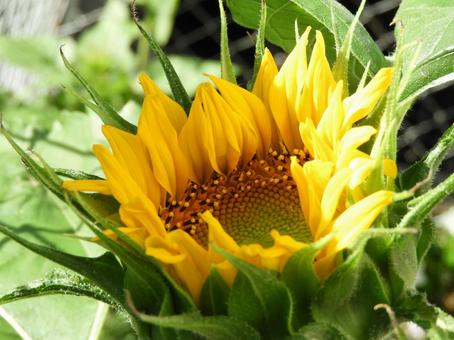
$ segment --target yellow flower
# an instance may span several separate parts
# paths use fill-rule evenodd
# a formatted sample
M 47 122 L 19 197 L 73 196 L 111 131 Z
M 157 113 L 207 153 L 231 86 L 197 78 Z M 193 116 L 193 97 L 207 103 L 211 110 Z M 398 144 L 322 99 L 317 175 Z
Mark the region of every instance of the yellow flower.
M 292 253 L 331 233 L 332 239 L 318 254 L 313 267 L 322 279 L 335 269 L 339 251 L 349 246 L 360 233 L 371 226 L 384 207 L 392 202 L 393 193 L 388 191 L 364 192 L 361 186 L 372 168 L 373 159 L 358 148 L 369 140 L 376 131 L 370 126 L 354 126 L 357 122 L 369 114 L 386 91 L 392 75 L 392 69 L 383 69 L 366 85 L 344 99 L 342 81 L 335 80 L 325 55 L 324 41 L 320 32 L 316 32 L 316 40 L 309 63 L 306 53 L 309 29 L 302 36 L 279 71 L 270 52 L 266 50 L 252 93 L 218 77 L 208 76 L 211 81 L 198 86 L 188 118 L 177 103 L 167 96 L 144 73 L 140 77 L 145 96 L 136 136 L 107 125 L 102 130 L 113 151 L 97 144 L 93 147 L 107 180 L 64 181 L 64 188 L 75 191 L 93 191 L 112 196 L 120 203 L 121 230 L 143 247 L 148 255 L 157 259 L 191 294 L 197 302 L 203 284 L 213 265 L 231 285 L 236 273 L 233 266 L 214 250 L 212 245 L 216 244 L 238 257 L 257 266 L 280 271 Z M 396 176 L 393 164 L 387 161 L 386 174 Z

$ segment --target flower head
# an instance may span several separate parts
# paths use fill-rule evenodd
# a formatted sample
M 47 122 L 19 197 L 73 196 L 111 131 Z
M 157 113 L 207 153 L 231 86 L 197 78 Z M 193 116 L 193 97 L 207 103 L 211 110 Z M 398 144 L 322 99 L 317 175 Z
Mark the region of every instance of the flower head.
M 214 244 L 257 266 L 280 271 L 294 252 L 329 234 L 332 240 L 318 253 L 314 266 L 319 276 L 323 279 L 334 270 L 339 252 L 350 245 L 357 236 L 372 225 L 380 213 L 393 200 L 393 193 L 383 190 L 372 193 L 365 191 L 362 185 L 373 167 L 374 160 L 359 148 L 376 133 L 374 127 L 354 125 L 372 111 L 390 84 L 392 68 L 381 69 L 370 82 L 349 96 L 344 97 L 342 80 L 335 80 L 325 55 L 324 41 L 320 32 L 316 32 L 316 40 L 311 56 L 307 56 L 309 28 L 301 37 L 283 65 L 278 69 L 270 52 L 266 50 L 252 93 L 218 77 L 208 76 L 211 81 L 198 86 L 188 117 L 178 104 L 166 95 L 144 73 L 139 77 L 145 96 L 136 136 L 107 125 L 102 128 L 112 151 L 98 144 L 93 148 L 106 176 L 105 180 L 65 181 L 66 190 L 93 191 L 112 196 L 120 203 L 121 230 L 145 249 L 146 253 L 160 261 L 197 301 L 202 286 L 212 266 L 216 267 L 227 282 L 232 283 L 236 273 L 235 268 L 212 248 Z M 385 174 L 395 176 L 392 163 L 386 162 Z

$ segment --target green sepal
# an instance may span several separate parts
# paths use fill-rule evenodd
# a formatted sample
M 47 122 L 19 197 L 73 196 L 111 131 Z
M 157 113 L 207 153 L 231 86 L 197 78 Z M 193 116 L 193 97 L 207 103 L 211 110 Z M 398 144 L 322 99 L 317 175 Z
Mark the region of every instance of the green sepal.
M 101 301 L 112 306 L 117 310 L 121 309 L 120 305 L 108 294 L 100 288 L 84 277 L 79 275 L 58 269 L 56 269 L 49 273 L 42 279 L 36 280 L 26 285 L 20 286 L 15 288 L 10 292 L 0 297 L 0 305 L 31 298 L 58 294 L 66 295 L 85 296 Z
M 236 79 L 233 66 L 231 59 L 229 48 L 228 36 L 227 25 L 227 21 L 225 12 L 223 4 L 223 0 L 218 0 L 219 6 L 221 27 L 220 40 L 221 69 L 221 77 L 226 80 L 232 83 L 236 84 Z
M 328 324 L 336 328 L 344 337 L 353 339 L 374 338 L 381 334 L 388 326 L 388 319 L 386 313 L 382 311 L 374 311 L 373 307 L 380 303 L 390 304 L 389 290 L 376 265 L 361 248 L 351 255 L 324 283 L 312 305 L 313 318 L 316 322 Z
M 178 338 L 178 331 L 174 329 L 166 327 L 154 326 L 152 329 L 152 339 L 172 340 Z M 172 299 L 169 292 L 167 292 L 164 297 L 159 312 L 159 316 L 163 317 L 170 316 L 175 314 L 175 312 Z
M 57 175 L 76 180 L 83 180 L 87 179 L 92 180 L 100 180 L 104 179 L 98 176 L 81 171 L 72 169 L 56 168 L 52 169 L 55 173 Z
M 351 51 L 352 44 L 354 32 L 357 25 L 359 21 L 359 18 L 365 6 L 366 0 L 362 0 L 358 9 L 351 23 L 337 55 L 336 60 L 333 66 L 333 76 L 336 81 L 343 80 L 343 93 L 346 98 L 349 93 L 348 77 L 348 73 Z M 364 74 L 360 82 L 364 82 L 366 77 L 367 79 L 367 74 Z M 369 67 L 369 63 L 365 68 L 366 72 L 370 66 Z
M 434 223 L 430 218 L 426 218 L 421 224 L 419 230 L 416 253 L 417 251 L 417 259 L 419 264 L 421 264 L 430 248 L 434 239 L 435 235 L 435 231 L 436 227 Z
M 328 324 L 318 323 L 309 323 L 298 330 L 296 334 L 285 339 L 292 340 L 341 340 L 346 339 L 337 329 Z
M 254 57 L 253 75 L 248 84 L 248 89 L 251 90 L 253 89 L 261 64 L 265 50 L 265 35 L 267 15 L 267 9 L 265 0 L 261 0 L 261 4 L 260 19 L 257 31 L 255 50 Z
M 429 191 L 422 195 L 414 199 L 407 204 L 412 207 L 403 217 L 397 227 L 397 228 L 401 228 L 416 227 L 426 218 L 434 207 L 439 203 L 450 195 L 454 190 L 454 174 L 452 174 L 441 183 Z
M 133 19 L 136 25 L 139 29 L 144 38 L 147 40 L 151 49 L 159 60 L 162 66 L 164 72 L 168 81 L 170 87 L 174 98 L 177 103 L 179 103 L 186 113 L 189 113 L 191 105 L 191 100 L 186 91 L 171 62 L 157 42 L 154 39 L 142 26 L 139 21 L 136 15 L 134 3 L 132 5 Z
M 320 281 L 315 272 L 313 266 L 316 253 L 332 238 L 326 237 L 303 248 L 292 255 L 287 262 L 282 273 L 282 280 L 290 290 L 293 296 L 293 300 L 295 304 L 294 313 L 293 328 L 297 329 L 311 318 L 310 313 L 310 307 L 311 301 L 318 291 L 320 287 Z
M 454 125 L 451 125 L 443 134 L 432 149 L 425 156 L 402 173 L 399 177 L 398 181 L 402 190 L 409 190 L 419 183 L 426 181 L 418 190 L 415 194 L 420 194 L 425 192 L 430 189 L 431 180 L 430 176 L 434 176 L 443 160 L 454 145 Z M 429 182 L 425 180 L 429 178 Z
M 200 294 L 200 299 L 199 306 L 201 311 L 203 315 L 227 315 L 228 310 L 227 305 L 230 289 L 227 284 L 223 278 L 219 273 L 216 268 L 212 268 L 209 275 L 205 281 Z
M 97 92 L 82 76 L 67 59 L 64 54 L 62 48 L 60 48 L 60 54 L 62 59 L 65 66 L 79 81 L 83 86 L 93 100 L 95 104 L 90 105 L 89 101 L 78 95 L 79 99 L 83 99 L 84 104 L 90 107 L 101 119 L 105 124 L 113 126 L 127 132 L 135 134 L 137 131 L 137 127 L 127 121 L 118 114 Z
M 139 313 L 138 317 L 144 322 L 150 323 L 157 326 L 175 329 L 182 331 L 189 331 L 207 339 L 225 340 L 238 339 L 246 339 L 257 340 L 261 339 L 259 333 L 250 326 L 241 320 L 225 316 L 202 316 L 197 313 L 168 316 L 155 316 Z
M 231 263 L 238 271 L 231 290 L 228 301 L 228 314 L 232 317 L 246 322 L 260 332 L 261 336 L 265 339 L 278 339 L 293 333 L 292 325 L 293 311 L 293 303 L 291 293 L 284 283 L 278 279 L 276 274 L 268 270 L 258 268 L 250 264 L 235 257 L 216 245 L 213 245 L 214 249 Z
M 389 253 L 389 261 L 391 277 L 391 285 L 393 289 L 393 294 L 396 298 L 406 290 L 414 288 L 418 269 L 417 248 L 417 235 L 400 235 L 394 240 Z

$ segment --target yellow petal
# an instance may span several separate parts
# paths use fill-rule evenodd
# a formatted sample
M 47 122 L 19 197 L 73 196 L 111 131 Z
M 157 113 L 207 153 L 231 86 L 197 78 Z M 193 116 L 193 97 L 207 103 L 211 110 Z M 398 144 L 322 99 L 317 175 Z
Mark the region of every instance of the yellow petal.
M 200 184 L 205 183 L 211 176 L 213 169 L 208 156 L 207 146 L 206 143 L 211 133 L 207 119 L 205 115 L 201 100 L 200 91 L 197 91 L 190 112 L 189 117 L 179 136 L 179 143 L 184 153 L 188 158 L 192 170 L 190 173 L 190 179 Z
M 266 47 L 261 63 L 252 92 L 262 100 L 269 111 L 270 109 L 269 105 L 270 89 L 272 83 L 278 72 L 278 68 L 277 67 L 274 58 L 270 52 Z
M 261 63 L 252 92 L 258 97 L 259 97 L 264 104 L 268 112 L 271 117 L 270 124 L 271 122 L 271 145 L 275 148 L 279 147 L 279 132 L 277 126 L 271 113 L 270 100 L 270 90 L 275 77 L 277 75 L 278 71 L 275 61 L 270 51 L 266 47 Z
M 198 136 L 198 138 L 205 138 L 204 144 L 212 168 L 219 173 L 226 175 L 236 168 L 238 164 L 246 164 L 253 156 L 257 149 L 257 137 L 250 123 L 247 119 L 231 109 L 226 102 L 214 88 L 211 84 L 206 83 L 199 86 L 196 92 L 196 97 L 200 96 L 203 113 L 202 117 L 206 121 L 205 126 L 206 133 Z
M 378 101 L 383 95 L 389 87 L 393 73 L 393 68 L 384 68 L 379 71 L 367 85 L 349 97 L 344 99 L 344 107 L 346 114 L 343 124 L 343 130 L 346 131 L 356 122 L 368 115 L 374 108 Z
M 154 175 L 161 186 L 173 197 L 180 198 L 186 189 L 191 168 L 178 143 L 178 139 L 177 132 L 166 115 L 164 106 L 160 100 L 159 96 L 150 94 L 145 97 L 142 111 L 138 127 L 138 135 L 146 146 L 150 156 Z
M 177 244 L 170 242 L 164 238 L 160 237 L 151 236 L 146 239 L 145 246 L 147 255 L 152 256 L 164 263 L 173 265 L 179 263 L 180 263 L 186 259 L 187 255 L 179 251 Z
M 112 154 L 107 149 L 107 148 L 101 145 L 94 145 L 93 150 L 100 163 L 109 183 L 110 188 L 114 197 L 121 203 L 126 202 L 140 195 L 144 195 L 143 191 L 133 179 L 131 175 L 126 169 L 122 167 Z
M 384 173 L 385 175 L 391 178 L 396 178 L 398 172 L 397 165 L 395 161 L 390 159 L 386 159 L 383 161 L 383 165 Z
M 360 158 L 355 158 L 350 161 L 349 167 L 352 171 L 352 174 L 349 186 L 350 189 L 354 189 L 364 182 L 369 175 L 374 165 L 374 161 L 369 158 L 358 157 Z
M 166 234 L 166 230 L 162 221 L 158 215 L 157 210 L 146 197 L 136 197 L 127 202 L 123 202 L 120 207 L 119 212 L 121 220 L 130 228 L 139 228 L 146 229 L 150 235 L 164 237 Z
M 202 217 L 208 225 L 209 231 L 209 249 L 211 260 L 212 262 L 217 263 L 223 262 L 223 257 L 218 254 L 212 247 L 211 244 L 215 244 L 229 252 L 233 254 L 237 253 L 240 249 L 240 248 L 234 239 L 229 235 L 225 231 L 217 219 L 213 217 L 209 211 L 207 211 L 202 214 Z
M 223 98 L 234 111 L 247 117 L 258 137 L 258 146 L 257 150 L 259 157 L 264 158 L 268 151 L 271 141 L 271 129 L 272 119 L 264 105 L 259 98 L 250 92 L 232 83 L 214 76 L 208 76 L 215 84 L 219 90 Z
M 321 32 L 316 31 L 316 41 L 311 56 L 309 65 L 307 69 L 307 73 L 305 78 L 303 91 L 301 96 L 298 100 L 298 111 L 297 113 L 299 121 L 301 122 L 309 118 L 313 121 L 315 126 L 317 126 L 321 118 L 323 113 L 327 107 L 332 93 L 336 87 L 336 83 L 333 76 L 327 59 L 325 53 L 325 44 Z
M 347 247 L 360 233 L 369 228 L 378 216 L 386 206 L 393 202 L 393 192 L 383 190 L 373 193 L 362 200 L 356 203 L 343 212 L 334 222 L 333 229 L 336 233 L 337 244 L 335 246 L 335 250 L 339 251 Z
M 145 245 L 145 241 L 148 235 L 148 234 L 146 230 L 147 229 L 141 228 L 140 228 L 119 227 L 117 229 L 139 245 L 142 249 Z M 108 237 L 114 240 L 117 240 L 118 238 L 117 234 L 112 230 L 104 230 L 104 234 Z
M 144 91 L 145 95 L 150 95 L 154 96 L 157 95 L 163 106 L 169 119 L 175 130 L 179 133 L 184 125 L 187 119 L 186 113 L 184 111 L 181 106 L 163 92 L 159 88 L 144 72 L 139 75 L 139 80 L 141 84 Z
M 200 245 L 186 232 L 182 230 L 178 229 L 169 233 L 168 236 L 169 239 L 177 244 L 181 252 L 184 248 L 184 252 L 187 256 L 191 257 L 196 267 L 191 270 L 197 269 L 202 277 L 206 278 L 208 276 L 210 269 L 210 264 L 207 260 L 208 256 L 208 251 L 206 250 Z
M 326 279 L 335 269 L 337 267 L 338 261 L 338 252 L 332 252 L 334 253 L 330 253 L 325 256 L 321 258 L 317 258 L 317 260 L 314 264 L 314 268 L 318 277 L 322 279 Z
M 327 234 L 327 228 L 335 215 L 341 196 L 345 189 L 350 179 L 351 173 L 349 169 L 342 169 L 335 174 L 329 181 L 323 193 L 321 203 L 321 219 L 319 228 L 314 236 L 316 240 L 321 238 Z
M 306 223 L 309 225 L 313 236 L 317 235 L 321 219 L 321 203 L 322 197 L 332 173 L 333 165 L 331 162 L 324 162 L 319 160 L 315 160 L 304 163 L 304 166 L 299 165 L 295 157 L 292 157 L 291 164 L 291 172 L 297 186 L 300 201 Z
M 270 92 L 272 94 L 269 98 L 270 105 L 273 116 L 282 138 L 285 144 L 289 150 L 302 149 L 303 145 L 298 130 L 297 107 L 303 86 L 307 70 L 307 59 L 306 50 L 310 28 L 308 28 L 298 41 L 295 47 L 289 55 L 274 79 Z
M 337 143 L 340 137 L 341 128 L 343 120 L 345 114 L 343 108 L 342 100 L 342 96 L 343 82 L 339 81 L 337 84 L 335 89 L 331 96 L 327 107 L 323 113 L 319 123 L 317 126 L 317 131 L 329 142 L 332 147 Z
M 312 158 L 317 159 L 324 161 L 335 161 L 333 151 L 327 140 L 322 136 L 318 132 L 315 127 L 311 119 L 306 119 L 305 122 L 300 123 L 300 129 L 301 139 L 312 157 Z
M 67 180 L 63 182 L 63 189 L 70 191 L 91 191 L 106 195 L 112 195 L 109 185 L 108 181 L 104 180 Z
M 152 201 L 157 206 L 159 206 L 161 197 L 161 188 L 158 183 L 151 170 L 151 165 L 145 148 L 138 136 L 126 132 L 111 126 L 104 125 L 101 129 L 109 142 L 115 157 L 121 166 L 128 171 L 132 178 L 143 191 Z
M 337 168 L 347 167 L 349 163 L 355 155 L 358 147 L 367 142 L 377 131 L 371 126 L 361 126 L 352 128 L 343 136 L 338 147 L 338 152 L 339 154 L 336 165 Z

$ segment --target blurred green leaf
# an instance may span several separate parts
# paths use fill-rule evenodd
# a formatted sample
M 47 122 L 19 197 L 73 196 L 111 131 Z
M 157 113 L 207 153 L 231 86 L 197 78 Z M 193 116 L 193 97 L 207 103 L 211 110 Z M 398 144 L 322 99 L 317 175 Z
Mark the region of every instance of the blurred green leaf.
M 144 20 L 146 27 L 151 26 L 151 30 L 152 34 L 156 40 L 161 46 L 166 45 L 171 35 L 173 28 L 175 16 L 180 2 L 179 0 L 169 0 L 165 1 L 155 0 L 138 0 L 137 4 L 144 6 L 146 11 Z
M 407 47 L 404 67 L 410 63 L 414 56 L 416 44 L 421 45 L 420 52 L 416 57 L 416 65 L 413 70 L 409 81 L 399 98 L 403 101 L 410 100 L 430 88 L 454 79 L 454 3 L 450 0 L 403 0 L 396 15 L 395 22 L 402 22 L 403 32 L 403 41 L 400 43 L 401 47 L 413 43 L 417 43 Z M 400 29 L 401 25 L 396 25 L 396 29 Z
M 135 61 L 131 46 L 132 41 L 137 38 L 139 34 L 130 18 L 130 11 L 127 2 L 119 0 L 108 0 L 95 26 L 85 31 L 81 36 L 77 43 L 76 59 L 78 63 L 82 65 L 81 71 L 83 74 L 92 73 L 89 77 L 89 81 L 101 75 L 106 76 L 105 72 L 111 70 L 118 74 L 118 69 L 129 73 L 135 66 Z M 103 78 L 104 84 L 111 84 L 115 86 L 115 79 L 108 80 Z
M 61 43 L 56 37 L 49 36 L 31 37 L 16 37 L 0 35 L 0 60 L 9 62 L 11 64 L 30 71 L 34 74 L 39 76 L 45 84 L 55 85 L 67 79 L 67 74 L 61 71 L 61 67 L 58 62 L 58 48 Z

